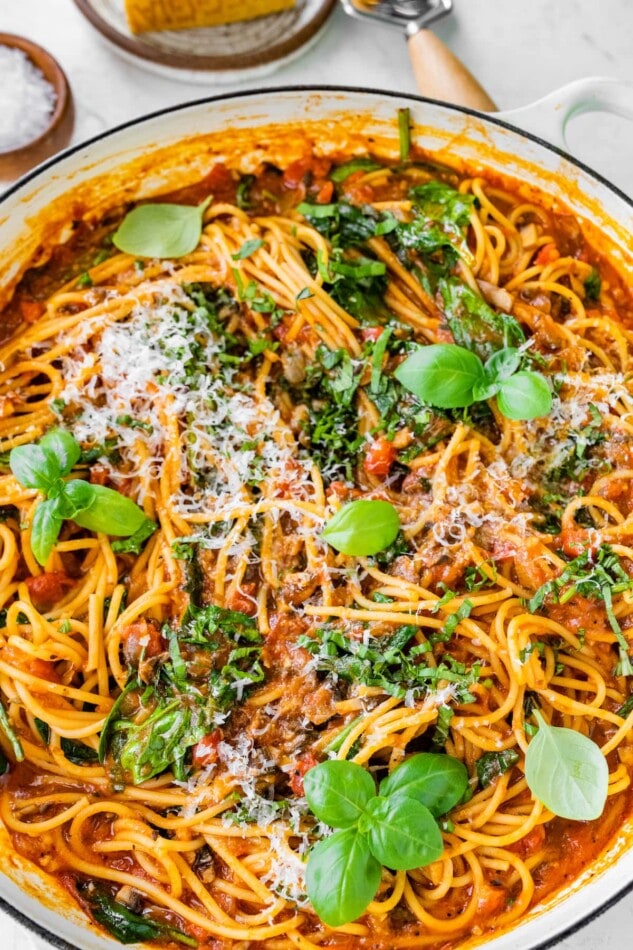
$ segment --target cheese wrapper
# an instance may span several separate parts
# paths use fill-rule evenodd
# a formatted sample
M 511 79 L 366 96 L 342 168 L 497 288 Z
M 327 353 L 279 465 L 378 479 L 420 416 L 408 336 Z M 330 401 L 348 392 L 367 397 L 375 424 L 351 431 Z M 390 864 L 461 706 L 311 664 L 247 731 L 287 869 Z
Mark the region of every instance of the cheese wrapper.
M 136 34 L 151 31 L 175 30 L 228 24 L 236 21 L 253 19 L 292 8 L 297 0 L 125 0 L 126 15 L 131 31 Z

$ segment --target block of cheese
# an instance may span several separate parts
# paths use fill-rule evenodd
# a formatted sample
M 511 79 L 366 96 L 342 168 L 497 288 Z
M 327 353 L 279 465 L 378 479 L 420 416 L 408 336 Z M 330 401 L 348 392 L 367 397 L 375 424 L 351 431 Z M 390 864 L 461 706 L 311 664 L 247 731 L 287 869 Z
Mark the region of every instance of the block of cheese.
M 248 20 L 278 12 L 291 8 L 295 5 L 296 0 L 125 0 L 126 15 L 131 31 L 136 34 L 151 31 L 175 30 L 226 24 L 242 20 Z

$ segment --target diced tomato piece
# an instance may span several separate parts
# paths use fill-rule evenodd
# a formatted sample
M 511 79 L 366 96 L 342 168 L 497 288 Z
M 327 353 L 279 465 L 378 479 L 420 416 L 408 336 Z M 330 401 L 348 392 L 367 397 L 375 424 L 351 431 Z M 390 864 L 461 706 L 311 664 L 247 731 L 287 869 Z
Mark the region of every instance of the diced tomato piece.
M 227 601 L 226 605 L 230 610 L 239 611 L 250 616 L 255 616 L 257 612 L 257 604 L 255 599 L 256 595 L 257 585 L 255 582 L 243 582 L 238 589 L 234 591 Z
M 147 659 L 158 655 L 165 651 L 166 645 L 159 630 L 153 623 L 143 620 L 138 620 L 124 627 L 121 633 L 122 650 L 126 661 L 130 666 L 137 667 L 143 657 Z
M 392 442 L 382 436 L 378 436 L 366 449 L 365 454 L 364 468 L 367 473 L 379 477 L 386 477 L 389 473 L 390 469 L 396 458 L 396 450 Z
M 493 560 L 506 560 L 515 556 L 517 552 L 517 547 L 514 542 L 495 537 L 493 541 L 493 545 L 491 553 Z
M 367 173 L 363 169 L 349 175 L 346 179 L 344 185 L 345 195 L 355 204 L 370 203 L 375 200 L 375 194 L 372 186 L 365 183 L 360 183 Z
M 109 478 L 108 468 L 98 463 L 91 467 L 89 477 L 90 483 L 102 486 L 106 486 Z
M 593 554 L 597 550 L 596 533 L 582 528 L 572 528 L 563 528 L 560 536 L 560 540 L 562 549 L 567 556 L 575 557 L 579 556 L 589 549 Z
M 334 190 L 334 185 L 332 181 L 327 181 L 320 189 L 316 197 L 316 202 L 319 204 L 328 204 L 332 198 Z
M 42 316 L 46 309 L 45 305 L 38 301 L 33 300 L 21 299 L 19 304 L 21 316 L 26 323 L 35 323 Z
M 310 170 L 312 161 L 311 157 L 306 157 L 293 162 L 283 171 L 283 182 L 285 187 L 289 189 L 294 189 L 304 182 L 308 173 Z
M 5 663 L 15 667 L 36 677 L 52 682 L 61 682 L 57 673 L 53 662 L 34 657 L 11 645 L 6 645 L 2 651 L 2 658 Z
M 289 781 L 289 785 L 294 794 L 298 796 L 303 796 L 304 792 L 303 779 L 305 775 L 308 771 L 320 762 L 312 753 L 308 752 L 300 756 L 295 763 Z
M 361 339 L 364 341 L 370 341 L 375 342 L 379 339 L 383 332 L 384 328 L 380 326 L 376 326 L 372 327 L 368 327 L 362 328 L 361 333 Z
M 206 735 L 193 746 L 192 759 L 192 763 L 195 768 L 199 768 L 210 765 L 216 762 L 218 757 L 218 747 L 223 737 L 222 729 L 217 728 Z
M 550 243 L 543 246 L 539 251 L 534 261 L 535 264 L 541 266 L 545 266 L 552 263 L 560 258 L 560 254 L 555 244 Z
M 25 580 L 32 601 L 37 610 L 42 611 L 48 610 L 63 597 L 74 584 L 74 580 L 63 572 L 48 572 L 35 577 L 30 577 Z
M 315 178 L 325 178 L 329 173 L 331 168 L 332 162 L 328 159 L 324 157 L 312 157 L 310 167 Z
M 214 197 L 215 200 L 232 200 L 236 192 L 237 184 L 230 171 L 223 163 L 215 164 L 205 179 L 205 186 Z

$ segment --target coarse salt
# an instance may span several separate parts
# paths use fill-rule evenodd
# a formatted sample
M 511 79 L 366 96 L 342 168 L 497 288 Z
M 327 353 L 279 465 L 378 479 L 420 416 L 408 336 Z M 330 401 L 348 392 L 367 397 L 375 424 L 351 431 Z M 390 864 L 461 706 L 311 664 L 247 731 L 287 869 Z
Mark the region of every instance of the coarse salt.
M 23 51 L 0 44 L 0 152 L 19 148 L 38 138 L 46 129 L 50 122 L 56 103 L 56 94 L 54 88 Z

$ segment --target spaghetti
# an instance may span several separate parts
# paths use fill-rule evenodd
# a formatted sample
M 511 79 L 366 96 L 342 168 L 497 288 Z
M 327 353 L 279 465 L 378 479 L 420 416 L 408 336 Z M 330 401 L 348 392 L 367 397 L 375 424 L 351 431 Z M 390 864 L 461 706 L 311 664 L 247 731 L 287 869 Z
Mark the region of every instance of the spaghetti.
M 8 760 L 0 814 L 18 849 L 58 878 L 96 921 L 119 938 L 201 947 L 342 948 L 455 947 L 516 922 L 594 859 L 629 815 L 633 711 L 625 652 L 633 601 L 633 477 L 630 368 L 632 302 L 613 268 L 585 242 L 578 223 L 483 177 L 462 178 L 415 160 L 397 167 L 366 159 L 339 165 L 312 157 L 240 179 L 220 165 L 186 203 L 212 195 L 196 250 L 178 259 L 139 259 L 112 246 L 115 217 L 55 250 L 49 263 L 26 273 L 5 316 L 22 324 L 0 347 L 0 618 L 0 685 L 7 718 L 1 741 Z M 313 914 L 305 893 L 305 855 L 324 832 L 306 807 L 301 780 L 310 768 L 329 757 L 352 760 L 381 777 L 415 752 L 431 748 L 459 758 L 468 768 L 472 795 L 442 820 L 444 855 L 432 865 L 407 872 L 384 870 L 377 895 L 359 921 L 330 929 Z M 554 395 L 550 415 L 524 422 L 507 419 L 491 397 L 465 409 L 441 410 L 420 403 L 392 374 L 416 343 L 491 344 L 500 313 L 521 330 L 521 355 L 548 378 Z M 44 568 L 30 547 L 33 516 L 42 496 L 15 480 L 6 452 L 37 440 L 54 426 L 72 432 L 83 452 L 70 477 L 108 486 L 134 499 L 159 529 L 137 546 L 66 522 Z M 580 823 L 556 817 L 531 795 L 524 778 L 524 756 L 535 727 L 534 708 L 548 720 L 591 736 L 609 764 L 608 803 L 600 820 Z M 361 498 L 388 500 L 404 526 L 394 543 L 372 558 L 339 555 L 320 537 L 325 523 L 344 503 Z M 441 288 L 457 288 L 458 306 Z

